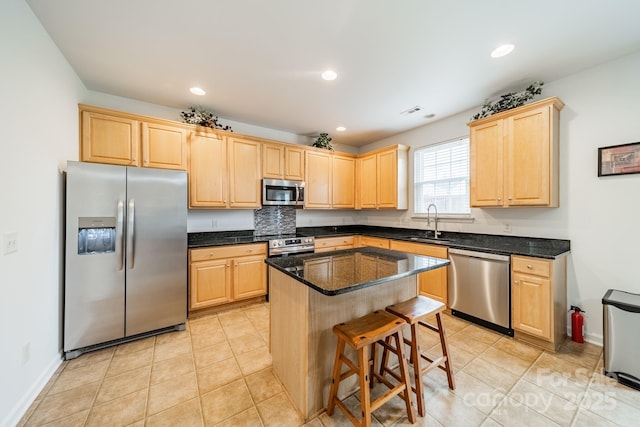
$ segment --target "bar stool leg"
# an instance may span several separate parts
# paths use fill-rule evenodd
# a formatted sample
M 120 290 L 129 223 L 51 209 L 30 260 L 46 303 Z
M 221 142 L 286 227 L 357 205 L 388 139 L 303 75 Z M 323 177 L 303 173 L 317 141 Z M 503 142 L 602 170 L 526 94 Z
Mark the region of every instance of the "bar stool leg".
M 410 347 L 411 351 L 411 357 L 414 369 L 414 378 L 418 412 L 420 416 L 425 416 L 425 410 L 424 387 L 422 380 L 422 370 L 423 372 L 421 354 L 418 341 L 418 323 L 414 323 L 410 325 L 411 329 L 411 343 Z
M 338 338 L 338 342 L 336 348 L 336 354 L 334 364 L 332 380 L 332 384 L 330 390 L 328 403 L 327 408 L 327 414 L 332 415 L 334 411 L 341 374 L 341 370 L 342 364 L 341 356 L 344 351 L 345 347 L 345 343 L 342 339 Z
M 455 382 L 454 377 L 452 374 L 452 369 L 447 344 L 440 313 L 437 313 L 436 316 L 440 338 L 443 355 L 445 359 L 445 370 L 447 377 L 450 390 L 455 390 Z
M 360 373 L 359 377 L 360 393 L 360 401 L 362 421 L 362 425 L 366 427 L 371 427 L 370 385 L 370 379 L 369 350 L 369 346 L 364 346 L 358 350 L 359 365 Z M 375 353 L 375 348 L 373 350 Z
M 409 422 L 413 424 L 416 422 L 414 410 L 411 404 L 411 394 L 412 394 L 410 377 L 407 360 L 404 356 L 403 346 L 405 341 L 401 331 L 399 331 L 394 335 L 396 342 L 397 353 L 401 375 L 401 379 L 405 386 L 403 399 L 404 399 Z

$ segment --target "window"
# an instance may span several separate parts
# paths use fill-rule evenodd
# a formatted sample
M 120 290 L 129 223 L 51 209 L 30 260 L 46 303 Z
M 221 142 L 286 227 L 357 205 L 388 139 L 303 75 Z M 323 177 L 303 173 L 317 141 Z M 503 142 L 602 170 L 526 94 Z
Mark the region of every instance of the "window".
M 414 213 L 419 214 L 426 214 L 428 206 L 432 203 L 436 205 L 439 215 L 470 215 L 469 196 L 469 139 L 466 138 L 420 148 L 414 152 Z

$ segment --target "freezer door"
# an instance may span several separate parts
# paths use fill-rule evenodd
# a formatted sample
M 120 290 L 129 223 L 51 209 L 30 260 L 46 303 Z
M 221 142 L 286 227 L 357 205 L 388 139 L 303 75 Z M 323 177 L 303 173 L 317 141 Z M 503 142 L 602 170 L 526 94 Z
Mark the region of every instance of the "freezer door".
M 123 262 L 123 224 L 126 189 L 126 168 L 117 166 L 75 162 L 69 161 L 67 166 L 66 187 L 66 229 L 64 315 L 64 352 L 124 337 L 125 273 Z
M 180 324 L 186 322 L 187 304 L 187 179 L 186 172 L 147 168 L 136 168 L 128 167 L 127 172 L 127 195 L 126 240 L 127 244 L 126 265 L 126 337 L 137 334 Z

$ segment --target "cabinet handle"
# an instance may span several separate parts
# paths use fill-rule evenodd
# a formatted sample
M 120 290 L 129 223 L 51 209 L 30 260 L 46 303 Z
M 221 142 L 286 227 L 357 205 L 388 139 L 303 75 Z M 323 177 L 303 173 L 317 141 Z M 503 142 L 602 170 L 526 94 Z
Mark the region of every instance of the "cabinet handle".
M 518 284 L 519 283 L 518 280 L 514 280 L 514 284 Z
M 532 267 L 529 263 L 527 266 L 528 269 L 532 269 Z
M 512 197 L 508 197 L 508 200 L 511 201 L 512 199 Z
M 501 199 L 500 196 L 499 198 L 498 196 L 497 201 L 499 201 L 500 203 Z

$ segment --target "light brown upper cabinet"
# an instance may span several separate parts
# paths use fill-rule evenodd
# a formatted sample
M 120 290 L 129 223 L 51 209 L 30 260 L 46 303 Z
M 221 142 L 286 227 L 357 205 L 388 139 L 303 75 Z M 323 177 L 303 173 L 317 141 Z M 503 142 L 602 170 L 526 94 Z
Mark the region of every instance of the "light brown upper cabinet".
M 229 207 L 242 208 L 261 208 L 261 145 L 259 142 L 232 136 L 228 137 L 229 159 L 230 197 Z
M 190 165 L 189 170 L 189 207 L 250 208 L 261 208 L 260 192 L 261 167 L 260 142 L 236 137 L 225 137 L 215 132 L 200 131 L 192 133 L 189 142 Z
M 356 207 L 363 209 L 408 209 L 408 171 L 407 167 L 409 146 L 396 145 L 361 155 L 358 161 L 358 176 L 359 202 Z
M 132 166 L 139 166 L 140 134 L 139 122 L 135 119 L 89 111 L 81 111 L 81 161 Z
M 293 147 L 286 144 L 270 143 L 262 143 L 262 169 L 264 178 L 295 180 L 304 180 L 304 148 Z
M 529 206 L 557 207 L 559 198 L 558 166 L 559 162 L 559 111 L 565 106 L 560 99 L 553 97 L 468 123 L 470 130 L 470 203 L 472 207 L 496 207 Z
M 227 143 L 226 137 L 214 132 L 195 132 L 190 135 L 189 142 L 189 154 L 190 158 L 189 169 L 189 206 L 194 208 L 199 207 L 228 207 L 228 201 Z
M 305 208 L 355 208 L 355 157 L 347 154 L 336 154 L 319 150 L 307 150 L 305 161 L 306 173 Z
M 333 154 L 332 157 L 332 208 L 355 208 L 355 171 L 356 159 L 352 156 Z
M 305 208 L 331 208 L 331 169 L 332 165 L 331 154 L 328 152 L 308 150 L 305 154 L 305 174 L 306 178 L 305 197 Z
M 182 170 L 187 170 L 187 131 L 185 128 L 161 124 L 142 122 L 142 166 L 147 167 Z
M 187 170 L 187 132 L 186 127 L 166 121 L 151 119 L 94 107 L 80 105 L 81 119 L 81 160 L 89 162 L 183 170 Z

